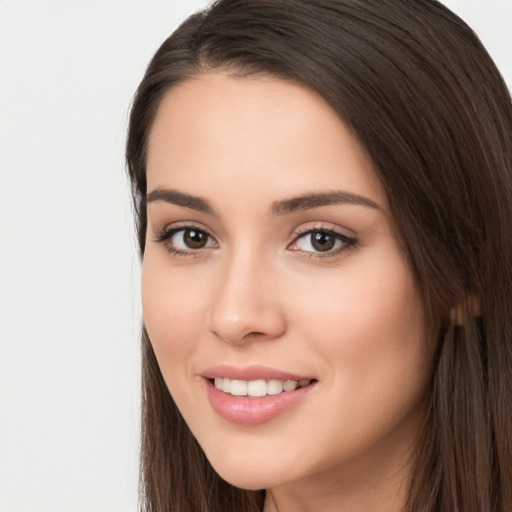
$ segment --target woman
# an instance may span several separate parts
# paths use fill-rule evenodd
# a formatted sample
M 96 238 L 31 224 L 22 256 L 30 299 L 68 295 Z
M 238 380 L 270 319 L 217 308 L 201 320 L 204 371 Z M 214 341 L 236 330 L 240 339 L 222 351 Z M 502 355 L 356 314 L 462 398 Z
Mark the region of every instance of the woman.
M 147 511 L 430 511 L 512 511 L 512 438 L 510 401 L 512 388 L 512 237 L 512 113 L 510 97 L 498 71 L 472 31 L 443 5 L 430 0 L 221 0 L 187 20 L 157 51 L 136 94 L 131 116 L 126 157 L 133 188 L 141 253 L 144 320 L 143 366 L 142 501 Z

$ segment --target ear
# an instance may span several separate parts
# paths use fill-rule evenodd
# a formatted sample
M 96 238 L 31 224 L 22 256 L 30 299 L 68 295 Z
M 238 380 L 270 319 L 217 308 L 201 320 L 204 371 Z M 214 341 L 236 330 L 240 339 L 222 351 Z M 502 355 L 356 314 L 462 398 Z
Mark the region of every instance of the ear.
M 462 326 L 464 325 L 474 318 L 481 316 L 481 312 L 480 301 L 476 296 L 471 294 L 467 296 L 465 300 L 464 300 L 455 307 L 451 309 L 450 314 L 450 318 L 453 323 L 458 326 Z

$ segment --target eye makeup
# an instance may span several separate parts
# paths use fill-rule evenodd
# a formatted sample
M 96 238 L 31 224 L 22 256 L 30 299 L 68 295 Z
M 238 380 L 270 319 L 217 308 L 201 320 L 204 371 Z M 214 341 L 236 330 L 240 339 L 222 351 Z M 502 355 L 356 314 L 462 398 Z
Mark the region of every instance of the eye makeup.
M 316 227 L 298 231 L 294 240 L 288 247 L 289 250 L 296 251 L 303 253 L 309 257 L 315 257 L 320 258 L 333 257 L 352 248 L 357 244 L 357 240 L 353 237 L 349 237 L 331 228 Z
M 320 223 L 306 225 L 295 230 L 292 242 L 287 245 L 286 249 L 311 258 L 331 258 L 349 250 L 357 245 L 357 238 L 350 237 L 331 227 L 324 227 Z M 182 223 L 165 227 L 153 236 L 153 241 L 163 245 L 171 255 L 183 257 L 198 257 L 205 254 L 203 252 L 219 248 L 219 243 L 204 227 L 189 223 Z

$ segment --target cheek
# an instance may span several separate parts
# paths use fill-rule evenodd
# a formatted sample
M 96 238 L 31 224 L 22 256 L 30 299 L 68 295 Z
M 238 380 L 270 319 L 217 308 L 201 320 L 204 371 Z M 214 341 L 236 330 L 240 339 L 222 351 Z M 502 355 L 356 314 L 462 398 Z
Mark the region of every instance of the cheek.
M 376 387 L 399 387 L 404 378 L 408 379 L 428 372 L 430 357 L 425 335 L 425 326 L 422 303 L 410 272 L 400 258 L 394 257 L 363 265 L 359 268 L 352 268 L 337 279 L 317 279 L 313 282 L 307 283 L 302 292 L 294 290 L 295 314 L 301 320 L 299 326 L 306 338 L 314 342 L 316 349 L 329 364 L 330 373 L 342 388 L 350 383 L 374 391 Z
M 295 293 L 297 317 L 301 318 L 302 337 L 310 342 L 312 360 L 319 358 L 323 362 L 321 379 L 323 388 L 327 390 L 328 402 L 322 421 L 331 426 L 332 437 L 326 436 L 332 442 L 336 432 L 343 432 L 344 440 L 332 444 L 333 458 L 337 454 L 335 446 L 350 450 L 359 448 L 365 443 L 371 443 L 387 432 L 392 432 L 396 425 L 403 425 L 402 433 L 417 428 L 432 368 L 432 357 L 426 341 L 422 303 L 408 269 L 400 263 L 387 272 L 387 266 L 366 267 L 370 271 L 348 273 L 336 284 L 329 281 L 317 287 L 314 294 L 310 292 L 308 301 L 300 301 L 301 293 Z
M 192 286 L 189 281 L 183 278 L 180 272 L 171 272 L 157 261 L 157 257 L 150 253 L 145 256 L 142 267 L 142 280 L 141 285 L 143 312 L 145 325 L 162 372 L 169 387 L 173 387 L 171 381 L 178 378 L 187 368 L 187 362 L 199 338 L 199 317 L 201 313 L 201 303 L 204 299 L 204 295 L 199 287 Z

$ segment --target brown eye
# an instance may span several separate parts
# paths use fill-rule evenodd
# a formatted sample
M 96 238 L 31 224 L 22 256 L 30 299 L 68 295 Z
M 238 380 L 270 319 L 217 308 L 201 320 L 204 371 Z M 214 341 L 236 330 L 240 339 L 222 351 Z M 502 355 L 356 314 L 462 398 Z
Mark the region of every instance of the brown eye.
M 314 231 L 310 233 L 311 239 L 311 244 L 314 249 L 319 252 L 324 252 L 332 250 L 336 244 L 336 240 L 335 236 L 328 232 L 322 231 Z
M 348 237 L 338 232 L 328 229 L 313 229 L 298 235 L 292 244 L 288 246 L 288 250 L 299 251 L 303 253 L 307 253 L 311 256 L 334 256 L 348 248 L 353 246 L 357 243 L 356 239 Z
M 203 248 L 207 245 L 209 237 L 205 232 L 194 229 L 187 229 L 183 231 L 183 241 L 186 246 L 191 249 L 199 249 Z
M 217 244 L 214 238 L 205 231 L 194 227 L 183 228 L 173 229 L 164 232 L 156 236 L 155 240 L 160 243 L 164 244 L 168 251 L 172 253 L 183 255 L 187 254 L 191 255 L 198 251 L 198 255 L 202 249 L 216 248 Z

